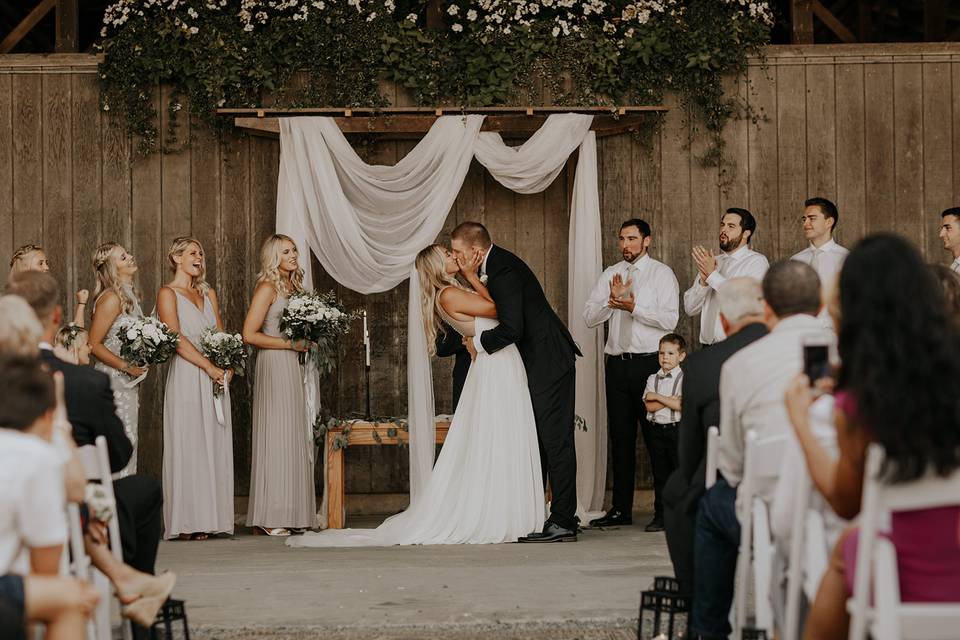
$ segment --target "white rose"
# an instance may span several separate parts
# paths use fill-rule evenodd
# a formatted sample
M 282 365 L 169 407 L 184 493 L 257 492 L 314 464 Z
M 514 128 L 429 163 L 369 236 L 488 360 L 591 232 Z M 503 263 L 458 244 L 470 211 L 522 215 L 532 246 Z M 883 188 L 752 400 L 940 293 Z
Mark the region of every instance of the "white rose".
M 126 334 L 126 336 L 129 340 L 133 340 L 137 339 L 138 336 L 138 332 L 134 329 L 129 329 Z
M 463 26 L 458 23 L 454 23 L 451 28 L 455 32 L 462 32 L 463 30 Z

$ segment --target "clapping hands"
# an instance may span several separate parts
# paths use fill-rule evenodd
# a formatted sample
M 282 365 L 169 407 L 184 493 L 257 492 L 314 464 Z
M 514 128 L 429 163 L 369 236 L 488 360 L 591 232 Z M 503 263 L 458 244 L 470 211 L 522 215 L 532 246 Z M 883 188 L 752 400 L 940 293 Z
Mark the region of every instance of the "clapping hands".
M 607 304 L 609 308 L 626 311 L 632 313 L 635 306 L 635 299 L 632 290 L 632 279 L 624 280 L 620 274 L 614 274 L 610 284 L 610 296 Z
M 694 260 L 697 265 L 701 281 L 704 284 L 711 273 L 715 271 L 717 267 L 717 260 L 711 249 L 708 249 L 701 245 L 697 245 L 693 247 L 692 254 Z

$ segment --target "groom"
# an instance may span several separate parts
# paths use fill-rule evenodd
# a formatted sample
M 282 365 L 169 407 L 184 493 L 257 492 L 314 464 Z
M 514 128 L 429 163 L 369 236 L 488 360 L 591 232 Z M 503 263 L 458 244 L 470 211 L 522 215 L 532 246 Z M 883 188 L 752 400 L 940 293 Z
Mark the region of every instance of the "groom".
M 542 530 L 518 539 L 527 543 L 576 541 L 578 521 L 576 515 L 576 463 L 574 437 L 575 357 L 581 354 L 567 328 L 551 308 L 535 275 L 523 261 L 505 249 L 493 246 L 487 229 L 480 223 L 468 221 L 458 225 L 451 233 L 452 250 L 458 259 L 466 261 L 475 256 L 484 256 L 479 273 L 496 305 L 499 325 L 464 342 L 473 358 L 478 352 L 493 353 L 511 344 L 516 344 L 525 366 L 538 435 L 542 467 L 552 489 L 551 513 Z

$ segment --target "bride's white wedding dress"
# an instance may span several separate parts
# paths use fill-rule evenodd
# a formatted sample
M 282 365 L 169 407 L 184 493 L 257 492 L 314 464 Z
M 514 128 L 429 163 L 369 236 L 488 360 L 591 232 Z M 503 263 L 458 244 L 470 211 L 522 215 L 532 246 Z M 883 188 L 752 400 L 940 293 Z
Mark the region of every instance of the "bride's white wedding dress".
M 290 538 L 285 543 L 292 547 L 328 547 L 499 543 L 512 542 L 541 527 L 546 515 L 537 435 L 524 366 L 516 346 L 512 345 L 493 354 L 479 354 L 470 367 L 455 415 L 426 489 L 421 497 L 405 511 L 389 518 L 376 529 L 327 530 Z M 467 324 L 448 317 L 440 311 L 446 320 L 462 334 L 470 336 L 497 326 L 496 320 L 477 318 Z

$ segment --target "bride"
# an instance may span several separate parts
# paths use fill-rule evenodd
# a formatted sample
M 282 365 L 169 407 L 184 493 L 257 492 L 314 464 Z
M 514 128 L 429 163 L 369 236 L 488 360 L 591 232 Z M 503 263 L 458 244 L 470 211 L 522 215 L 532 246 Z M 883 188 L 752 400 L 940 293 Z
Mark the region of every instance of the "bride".
M 469 370 L 457 410 L 423 496 L 403 512 L 388 519 L 375 529 L 328 530 L 287 539 L 286 545 L 295 547 L 378 546 L 424 544 L 477 544 L 513 542 L 539 528 L 545 516 L 544 492 L 535 422 L 523 363 L 515 344 L 491 354 L 479 354 Z M 476 273 L 482 256 L 475 257 L 470 263 L 459 263 L 445 247 L 432 244 L 418 254 L 416 262 L 422 297 L 424 328 L 432 352 L 441 319 L 467 338 L 497 325 L 495 304 Z M 459 270 L 474 290 L 462 288 L 453 277 Z

